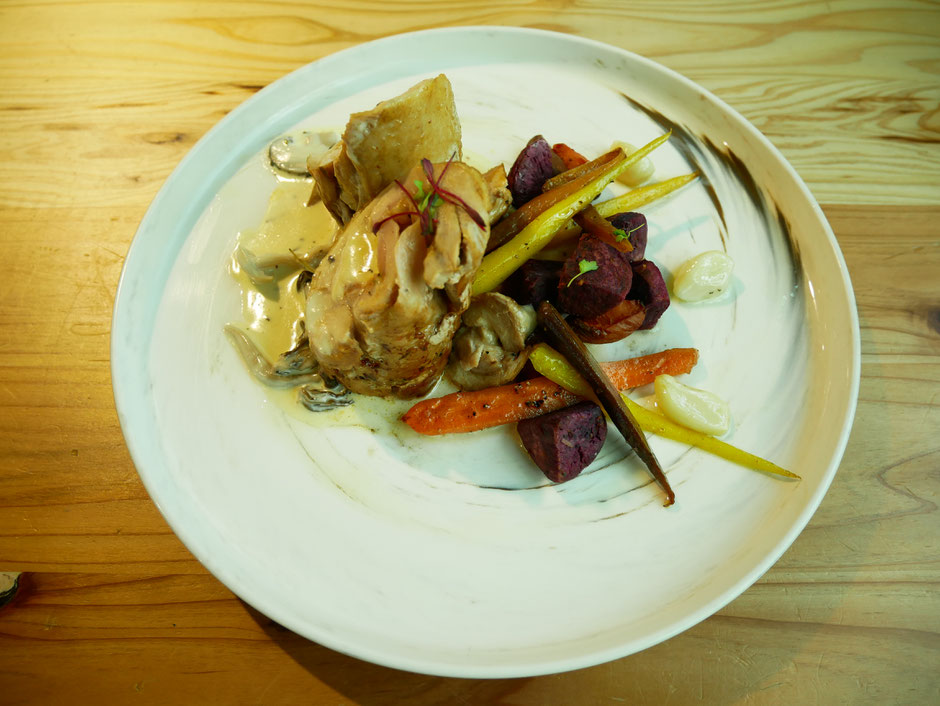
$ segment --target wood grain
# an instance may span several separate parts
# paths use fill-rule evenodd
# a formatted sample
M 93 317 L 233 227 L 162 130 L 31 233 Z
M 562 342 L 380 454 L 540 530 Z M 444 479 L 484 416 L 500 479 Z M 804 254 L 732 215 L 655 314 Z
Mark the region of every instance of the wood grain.
M 401 2 L 111 2 L 0 2 L 0 235 L 4 264 L 0 287 L 0 572 L 24 572 L 13 600 L 0 608 L 0 703 L 249 703 L 422 704 L 803 703 L 916 704 L 940 702 L 940 482 L 940 147 L 940 7 L 934 2 L 912 0 L 752 1 Z M 383 35 L 438 26 L 500 24 L 555 29 L 619 45 L 655 59 L 714 91 L 746 116 L 783 151 L 825 207 L 853 279 L 862 327 L 863 367 L 858 413 L 843 464 L 821 508 L 793 546 L 758 583 L 714 617 L 671 640 L 629 658 L 577 672 L 531 679 L 476 681 L 424 677 L 366 664 L 297 637 L 245 605 L 207 573 L 172 533 L 143 489 L 124 446 L 111 395 L 108 346 L 111 309 L 125 251 L 153 195 L 186 152 L 216 121 L 263 86 L 315 58 Z
M 380 13 L 373 2 L 322 3 L 296 2 L 5 3 L 2 7 L 0 73 L 0 150 L 4 155 L 0 204 L 32 206 L 143 206 L 193 143 L 221 117 L 254 92 L 288 72 L 336 50 L 385 35 L 446 25 L 503 24 L 558 30 L 612 43 L 656 60 L 714 91 L 762 130 L 796 167 L 820 201 L 827 203 L 940 204 L 940 56 L 936 4 L 915 0 L 875 2 L 670 2 L 667 10 L 659 0 L 626 3 L 604 2 L 404 2 Z M 57 172 L 74 186 L 66 192 L 36 164 L 57 165 Z

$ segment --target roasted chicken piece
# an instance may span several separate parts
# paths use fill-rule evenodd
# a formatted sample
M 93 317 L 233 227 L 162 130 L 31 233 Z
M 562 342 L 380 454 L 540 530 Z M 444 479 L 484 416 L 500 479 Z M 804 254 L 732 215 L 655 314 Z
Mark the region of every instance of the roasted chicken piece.
M 444 370 L 461 314 L 469 304 L 472 281 L 481 262 L 489 233 L 490 190 L 479 171 L 459 162 L 425 163 L 412 169 L 403 181 L 393 183 L 350 219 L 314 273 L 307 290 L 306 325 L 310 347 L 325 376 L 333 377 L 354 392 L 371 395 L 418 396 L 428 392 Z
M 397 97 L 381 102 L 373 109 L 351 115 L 341 139 L 320 160 L 308 159 L 308 167 L 325 205 L 336 220 L 343 226 L 350 221 L 354 213 L 367 204 L 395 179 L 400 179 L 424 157 L 435 163 L 461 159 L 461 129 L 449 80 L 442 74 L 435 78 L 422 81 Z
M 512 195 L 508 187 L 507 176 L 504 165 L 500 164 L 483 173 L 483 178 L 490 190 L 491 204 L 488 219 L 491 225 L 497 222 L 508 210 L 512 202 Z

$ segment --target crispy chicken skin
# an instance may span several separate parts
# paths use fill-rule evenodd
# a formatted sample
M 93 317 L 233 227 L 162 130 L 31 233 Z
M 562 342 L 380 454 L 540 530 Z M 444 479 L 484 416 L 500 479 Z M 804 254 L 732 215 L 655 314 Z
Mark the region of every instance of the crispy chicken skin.
M 440 186 L 458 197 L 484 219 L 481 228 L 464 207 L 444 200 L 436 207 L 434 233 L 426 233 L 417 216 L 399 215 L 414 210 L 415 204 L 395 182 L 352 216 L 313 275 L 307 291 L 306 325 L 310 346 L 325 376 L 333 377 L 354 392 L 370 395 L 412 397 L 427 393 L 442 374 L 462 312 L 469 306 L 472 280 L 482 260 L 489 233 L 486 216 L 491 208 L 490 188 L 477 170 L 459 162 L 434 164 L 433 173 Z M 402 182 L 412 195 L 416 193 L 415 180 L 422 180 L 427 192 L 428 178 L 420 166 L 414 166 Z
M 307 163 L 326 207 L 341 225 L 348 223 L 356 212 L 367 204 L 395 179 L 400 179 L 424 157 L 435 163 L 461 159 L 461 129 L 449 80 L 443 75 L 423 81 L 396 97 L 382 102 L 370 110 L 352 114 L 341 139 L 319 161 Z

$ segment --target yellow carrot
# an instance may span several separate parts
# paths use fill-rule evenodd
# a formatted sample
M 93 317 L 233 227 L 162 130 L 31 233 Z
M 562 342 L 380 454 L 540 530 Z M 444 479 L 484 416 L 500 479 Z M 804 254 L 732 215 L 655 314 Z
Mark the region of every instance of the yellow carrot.
M 753 469 L 794 479 L 800 479 L 799 475 L 793 473 L 763 458 L 742 450 L 716 438 L 680 425 L 662 415 L 642 407 L 621 393 L 628 407 L 643 430 L 697 447 L 730 461 Z
M 699 174 L 695 172 L 634 189 L 620 196 L 595 204 L 596 209 L 600 215 L 606 218 L 616 214 L 635 210 L 667 195 L 698 178 Z M 539 253 L 539 259 L 555 259 L 555 249 L 560 254 L 564 245 L 573 248 L 574 238 L 582 233 L 581 228 L 572 219 L 555 234 L 547 247 Z M 550 247 L 553 251 L 549 257 L 546 253 Z
M 699 176 L 698 171 L 693 173 L 676 177 L 650 185 L 634 189 L 620 196 L 596 204 L 595 208 L 604 218 L 620 213 L 632 211 L 655 200 L 663 197 L 689 183 Z
M 533 366 L 540 374 L 574 393 L 583 397 L 594 397 L 593 392 L 589 385 L 561 354 L 545 343 L 539 343 L 531 350 L 529 360 Z
M 462 391 L 439 397 L 420 400 L 401 417 L 410 427 L 421 434 L 434 435 L 475 431 L 544 414 L 569 406 L 583 399 L 545 377 L 538 377 L 519 382 L 473 391 Z M 699 358 L 696 349 L 666 349 L 661 352 L 630 359 L 601 363 L 602 367 L 616 388 L 621 390 L 652 383 L 659 374 L 677 375 L 690 372 Z M 532 353 L 539 357 L 544 355 L 541 350 L 546 344 L 538 344 Z
M 476 295 L 494 290 L 517 269 L 549 243 L 557 231 L 566 224 L 569 219 L 593 201 L 611 181 L 628 168 L 668 140 L 671 134 L 671 130 L 628 156 L 614 160 L 598 177 L 545 211 L 530 223 L 511 240 L 485 256 L 473 284 L 472 293 Z
M 685 443 L 746 467 L 789 478 L 799 479 L 801 477 L 765 459 L 749 453 L 713 437 L 687 428 L 672 421 L 660 414 L 648 410 L 629 399 L 625 393 L 620 394 L 639 425 L 644 431 Z M 578 395 L 591 397 L 590 387 L 562 355 L 547 345 L 541 344 L 531 352 L 530 360 L 537 371 L 547 378 Z

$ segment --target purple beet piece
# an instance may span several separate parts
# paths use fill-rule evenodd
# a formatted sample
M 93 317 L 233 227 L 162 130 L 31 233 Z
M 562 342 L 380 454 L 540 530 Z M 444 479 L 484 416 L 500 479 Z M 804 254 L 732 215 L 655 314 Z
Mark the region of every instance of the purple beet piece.
M 541 193 L 542 186 L 547 179 L 555 175 L 555 169 L 551 160 L 552 151 L 548 143 L 540 134 L 531 139 L 520 153 L 511 168 L 508 177 L 508 185 L 513 197 L 513 207 L 518 208 L 536 196 Z
M 648 236 L 647 220 L 643 214 L 636 212 L 625 212 L 616 214 L 607 219 L 612 225 L 628 234 L 628 239 L 633 247 L 632 251 L 623 254 L 628 261 L 635 262 L 644 259 Z
M 518 432 L 529 455 L 547 477 L 554 482 L 563 482 L 575 477 L 594 460 L 606 439 L 607 424 L 600 407 L 590 400 L 548 414 L 520 421 L 517 425 Z
M 503 292 L 521 304 L 530 304 L 537 305 L 543 301 L 548 300 L 553 302 L 557 300 L 559 276 L 562 266 L 561 262 L 545 260 L 528 260 L 506 280 L 503 286 Z
M 633 275 L 630 265 L 617 250 L 593 235 L 586 234 L 581 237 L 575 250 L 562 267 L 558 287 L 558 306 L 564 311 L 579 318 L 591 319 L 612 308 L 624 300 L 630 288 Z M 585 267 L 595 268 L 581 274 L 582 262 Z
M 642 261 L 631 263 L 633 274 L 632 286 L 625 299 L 640 301 L 646 308 L 646 316 L 640 330 L 652 329 L 669 306 L 670 302 L 668 291 L 660 270 L 654 263 L 648 260 L 640 260 Z

